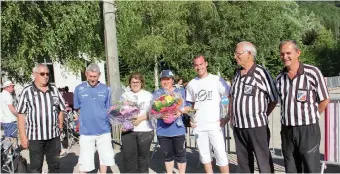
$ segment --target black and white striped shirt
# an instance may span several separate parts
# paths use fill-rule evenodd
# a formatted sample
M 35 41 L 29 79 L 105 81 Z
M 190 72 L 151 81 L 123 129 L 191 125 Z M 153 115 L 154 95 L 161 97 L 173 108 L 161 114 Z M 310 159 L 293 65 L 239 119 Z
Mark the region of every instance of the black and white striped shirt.
M 48 90 L 46 92 L 42 92 L 33 82 L 32 84 L 24 88 L 21 95 L 17 108 L 18 113 L 26 115 L 25 119 L 26 125 L 26 133 L 29 140 L 46 140 L 54 138 L 60 135 L 60 131 L 58 125 L 58 118 L 59 112 L 65 110 L 65 103 L 61 95 L 58 90 L 55 86 L 48 86 Z
M 330 97 L 322 74 L 318 68 L 311 65 L 300 63 L 296 76 L 292 79 L 288 78 L 288 73 L 286 68 L 283 69 L 276 79 L 276 84 L 281 104 L 281 123 L 287 126 L 294 126 L 307 125 L 316 123 L 319 118 L 318 103 Z
M 277 101 L 277 93 L 274 82 L 269 72 L 260 65 L 254 64 L 245 75 L 241 75 L 241 69 L 237 70 L 234 78 L 233 79 L 230 94 L 232 98 L 232 111 L 234 122 L 234 126 L 240 128 L 251 128 L 264 126 L 268 124 L 267 111 L 268 103 Z

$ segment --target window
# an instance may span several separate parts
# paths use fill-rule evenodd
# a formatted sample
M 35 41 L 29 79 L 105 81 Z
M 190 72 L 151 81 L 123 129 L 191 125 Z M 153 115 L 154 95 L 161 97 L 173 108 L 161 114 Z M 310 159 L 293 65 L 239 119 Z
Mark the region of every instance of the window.
M 53 63 L 51 59 L 47 58 L 45 58 L 44 61 L 43 65 L 44 64 L 48 67 L 50 75 L 49 76 L 49 83 L 53 85 L 55 85 L 55 79 L 54 72 Z

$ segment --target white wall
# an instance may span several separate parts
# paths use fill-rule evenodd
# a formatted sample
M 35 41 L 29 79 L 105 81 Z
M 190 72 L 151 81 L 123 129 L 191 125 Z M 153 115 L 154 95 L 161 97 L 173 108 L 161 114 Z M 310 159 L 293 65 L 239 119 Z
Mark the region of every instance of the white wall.
M 74 91 L 75 87 L 81 83 L 81 76 L 80 71 L 77 73 L 69 72 L 64 66 L 57 62 L 54 62 L 53 65 L 54 72 L 55 86 L 59 88 L 61 87 L 62 88 L 66 86 L 70 87 L 69 88 L 69 91 L 72 92 Z
M 76 86 L 82 83 L 81 78 L 81 73 L 85 73 L 80 71 L 77 73 L 69 72 L 64 66 L 57 62 L 54 62 L 53 65 L 54 70 L 55 86 L 59 88 L 59 87 L 64 88 L 62 87 L 68 86 L 70 92 L 73 92 Z M 105 78 L 106 74 L 105 69 L 105 62 L 103 61 L 99 63 L 97 63 L 100 69 L 101 73 L 101 75 L 99 79 L 100 82 L 106 84 Z

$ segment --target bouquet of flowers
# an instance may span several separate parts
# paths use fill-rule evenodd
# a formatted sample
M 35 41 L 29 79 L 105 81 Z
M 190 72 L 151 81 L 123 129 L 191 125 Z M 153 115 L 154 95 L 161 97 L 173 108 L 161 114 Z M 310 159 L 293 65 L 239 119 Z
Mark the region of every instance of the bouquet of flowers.
M 182 99 L 181 95 L 171 94 L 164 94 L 162 95 L 152 102 L 152 104 L 149 115 L 154 118 L 158 119 L 162 117 L 162 115 L 166 114 L 169 116 L 165 119 L 163 119 L 164 122 L 168 124 L 170 124 L 176 120 L 174 113 L 182 104 Z
M 127 131 L 133 129 L 134 126 L 133 125 L 131 121 L 134 117 L 138 116 L 140 110 L 138 106 L 135 102 L 123 101 L 117 103 L 111 107 L 107 115 L 111 124 L 114 125 L 121 125 L 123 130 Z

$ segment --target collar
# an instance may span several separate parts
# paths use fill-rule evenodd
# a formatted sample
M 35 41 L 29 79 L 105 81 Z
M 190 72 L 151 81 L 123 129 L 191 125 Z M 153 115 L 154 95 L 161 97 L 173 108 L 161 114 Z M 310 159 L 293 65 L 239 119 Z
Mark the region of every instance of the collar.
M 89 87 L 93 87 L 93 86 L 91 86 L 88 82 L 87 80 L 86 82 L 86 86 Z M 98 87 L 100 83 L 100 82 L 99 80 L 96 86 L 95 85 L 94 87 Z
M 297 75 L 302 75 L 304 72 L 304 64 L 300 62 L 299 61 L 299 66 L 297 71 Z M 282 73 L 287 74 L 288 72 L 288 71 L 287 67 L 284 67 L 282 71 Z
M 257 66 L 258 65 L 254 62 L 250 69 L 248 71 L 246 75 L 252 76 L 254 73 Z M 239 71 L 244 70 L 244 68 L 243 67 L 239 67 L 238 70 Z
M 32 84 L 33 88 L 33 90 L 37 92 L 39 91 L 43 92 L 35 85 L 34 81 Z M 48 83 L 47 86 L 48 88 L 46 92 L 48 91 L 52 91 L 53 90 L 51 85 Z

